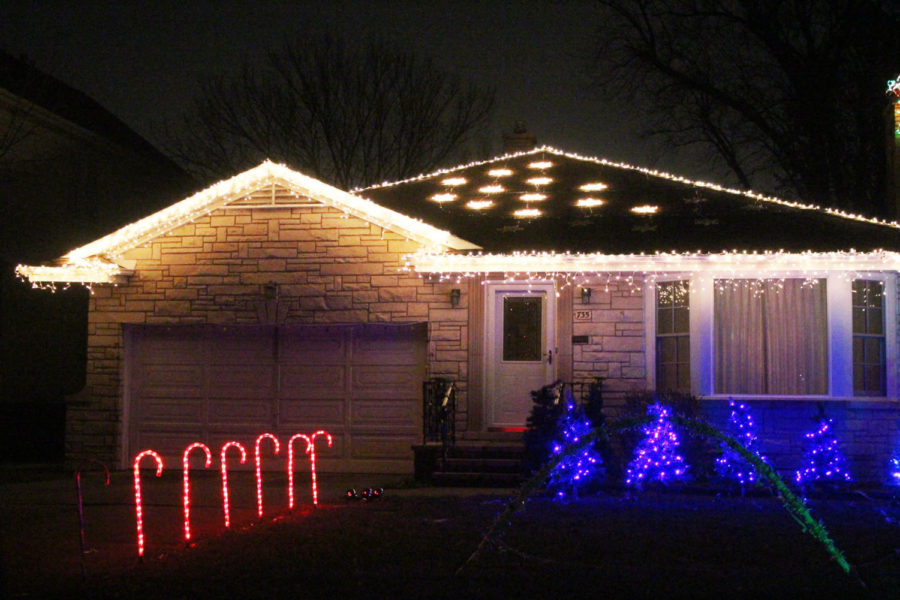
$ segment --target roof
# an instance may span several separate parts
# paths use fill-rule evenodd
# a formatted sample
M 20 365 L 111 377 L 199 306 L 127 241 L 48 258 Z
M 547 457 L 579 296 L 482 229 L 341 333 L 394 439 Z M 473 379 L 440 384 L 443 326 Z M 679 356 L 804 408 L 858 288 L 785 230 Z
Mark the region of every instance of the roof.
M 548 146 L 527 152 L 507 155 L 402 181 L 377 185 L 354 192 L 379 204 L 444 229 L 483 248 L 488 253 L 534 252 L 626 254 L 633 253 L 695 253 L 714 254 L 738 251 L 834 252 L 900 250 L 900 225 L 683 178 L 635 166 L 571 154 Z M 515 213 L 528 208 L 529 213 Z

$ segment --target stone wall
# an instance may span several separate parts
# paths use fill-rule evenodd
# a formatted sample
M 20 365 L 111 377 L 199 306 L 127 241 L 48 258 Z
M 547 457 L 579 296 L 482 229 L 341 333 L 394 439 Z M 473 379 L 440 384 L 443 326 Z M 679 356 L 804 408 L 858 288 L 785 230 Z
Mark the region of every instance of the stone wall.
M 125 284 L 93 287 L 88 326 L 87 385 L 82 393 L 68 404 L 66 449 L 69 460 L 95 458 L 118 465 L 122 448 L 124 324 L 290 324 L 408 322 L 429 322 L 427 376 L 453 378 L 458 384 L 459 424 L 466 424 L 468 294 L 464 285 L 458 308 L 450 307 L 450 289 L 459 285 L 431 282 L 404 270 L 403 256 L 418 249 L 420 244 L 325 206 L 312 208 L 228 209 L 214 212 L 128 253 L 122 258 L 136 260 L 135 272 Z

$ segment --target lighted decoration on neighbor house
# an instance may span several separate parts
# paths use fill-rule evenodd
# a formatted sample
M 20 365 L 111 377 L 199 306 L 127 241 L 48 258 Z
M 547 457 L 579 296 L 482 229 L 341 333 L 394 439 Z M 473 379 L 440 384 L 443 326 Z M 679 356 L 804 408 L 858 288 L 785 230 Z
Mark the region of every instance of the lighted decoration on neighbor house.
M 240 453 L 240 463 L 243 464 L 246 462 L 247 454 L 245 448 L 238 441 L 228 441 L 222 446 L 220 454 L 222 480 L 223 498 L 224 523 L 226 528 L 230 528 L 230 511 L 227 470 L 227 463 L 226 458 L 228 449 L 234 447 L 238 449 Z
M 666 483 L 684 478 L 687 472 L 687 467 L 682 456 L 678 452 L 680 441 L 672 423 L 670 409 L 657 402 L 647 407 L 647 415 L 655 416 L 655 420 L 640 428 L 644 436 L 635 449 L 633 458 L 627 467 L 625 483 L 640 489 L 643 485 L 655 481 Z
M 143 516 L 142 503 L 140 463 L 146 457 L 152 457 L 156 463 L 156 476 L 160 477 L 163 470 L 163 461 L 160 455 L 152 450 L 146 450 L 141 452 L 136 456 L 133 464 L 135 505 L 136 514 L 137 534 L 138 556 L 142 559 L 144 552 Z
M 272 441 L 274 446 L 274 454 L 280 453 L 280 445 L 278 440 L 272 433 L 263 433 L 258 436 L 255 441 L 255 458 L 256 492 L 258 513 L 258 517 L 261 521 L 263 517 L 263 502 L 262 479 L 261 458 L 260 447 L 261 443 L 264 439 L 268 439 Z
M 210 448 L 206 445 L 200 442 L 196 442 L 189 445 L 184 451 L 182 460 L 183 470 L 183 499 L 184 521 L 184 535 L 185 543 L 188 544 L 191 538 L 190 521 L 190 487 L 189 478 L 190 466 L 189 455 L 195 449 L 203 449 L 205 456 L 205 468 L 210 468 L 212 461 L 212 454 Z
M 730 414 L 725 433 L 740 443 L 746 448 L 764 460 L 765 459 L 756 448 L 758 440 L 755 424 L 748 406 L 742 402 L 736 404 L 733 399 L 729 399 Z M 738 482 L 742 487 L 749 483 L 756 483 L 758 476 L 755 469 L 736 452 L 727 445 L 722 444 L 722 455 L 715 460 L 715 470 L 720 477 Z
M 846 484 L 853 481 L 846 465 L 846 461 L 840 448 L 838 440 L 832 432 L 833 420 L 825 415 L 824 408 L 820 403 L 817 429 L 805 434 L 806 444 L 804 452 L 804 461 L 805 467 L 795 472 L 795 482 L 801 487 L 816 483 L 828 483 L 834 485 Z
M 579 489 L 592 479 L 601 475 L 602 465 L 602 458 L 591 445 L 574 454 L 564 454 L 568 447 L 579 442 L 583 438 L 592 432 L 593 426 L 590 420 L 581 409 L 577 407 L 570 388 L 565 388 L 565 412 L 559 421 L 557 439 L 553 442 L 552 456 L 564 455 L 562 459 L 550 473 L 547 485 L 548 489 L 553 492 L 555 500 L 566 501 L 571 497 L 577 499 Z

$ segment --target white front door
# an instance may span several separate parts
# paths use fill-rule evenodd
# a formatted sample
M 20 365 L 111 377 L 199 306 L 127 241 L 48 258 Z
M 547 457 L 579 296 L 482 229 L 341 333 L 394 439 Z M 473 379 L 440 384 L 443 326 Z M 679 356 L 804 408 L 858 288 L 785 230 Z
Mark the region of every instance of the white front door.
M 531 392 L 553 381 L 556 372 L 555 319 L 555 289 L 553 283 L 529 284 L 487 284 L 486 354 L 487 425 L 494 428 L 507 427 L 524 427 L 532 407 Z

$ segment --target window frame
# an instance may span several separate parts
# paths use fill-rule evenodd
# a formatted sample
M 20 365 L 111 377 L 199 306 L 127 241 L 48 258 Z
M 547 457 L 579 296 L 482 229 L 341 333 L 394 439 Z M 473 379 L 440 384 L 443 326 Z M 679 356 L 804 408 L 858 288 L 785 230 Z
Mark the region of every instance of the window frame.
M 689 303 L 691 363 L 691 393 L 696 396 L 713 399 L 841 399 L 862 401 L 881 400 L 897 397 L 898 388 L 897 363 L 898 291 L 897 273 L 878 271 L 818 271 L 812 274 L 804 272 L 746 273 L 711 271 L 660 273 L 644 282 L 645 344 L 647 351 L 646 385 L 649 390 L 657 390 L 656 341 L 656 286 L 657 282 L 688 281 L 690 285 Z M 750 278 L 806 278 L 812 276 L 826 280 L 827 349 L 828 353 L 828 394 L 799 396 L 782 394 L 714 394 L 714 283 L 715 279 Z M 884 282 L 885 372 L 885 396 L 854 395 L 853 367 L 852 282 L 861 279 Z

